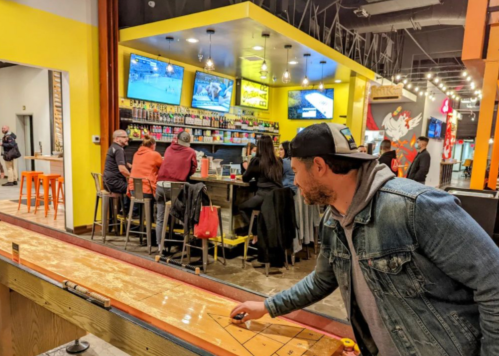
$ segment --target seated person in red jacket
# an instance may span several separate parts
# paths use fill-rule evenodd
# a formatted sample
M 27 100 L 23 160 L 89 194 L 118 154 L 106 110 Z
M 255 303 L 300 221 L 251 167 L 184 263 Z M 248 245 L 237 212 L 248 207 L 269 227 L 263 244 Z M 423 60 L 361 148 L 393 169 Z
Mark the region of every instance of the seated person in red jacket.
M 172 143 L 166 150 L 163 161 L 158 173 L 157 188 L 155 197 L 157 202 L 156 236 L 159 248 L 161 249 L 160 243 L 164 220 L 165 203 L 171 199 L 171 182 L 186 182 L 191 175 L 195 173 L 197 166 L 196 152 L 190 146 L 191 137 L 189 133 L 184 131 L 179 134 L 177 141 Z

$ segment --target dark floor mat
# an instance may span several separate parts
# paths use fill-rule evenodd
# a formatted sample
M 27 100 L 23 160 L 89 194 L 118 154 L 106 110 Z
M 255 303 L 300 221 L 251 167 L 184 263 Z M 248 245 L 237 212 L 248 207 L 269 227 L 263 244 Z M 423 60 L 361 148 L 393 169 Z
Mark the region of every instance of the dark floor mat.
M 21 202 L 22 205 L 26 205 L 27 207 L 27 199 L 22 199 Z M 34 207 L 35 205 L 35 199 L 31 199 L 31 207 Z M 40 201 L 39 204 L 39 206 L 44 206 L 44 202 L 42 201 Z M 18 203 L 19 203 L 19 200 L 11 200 L 11 202 Z M 50 203 L 49 204 L 50 206 Z

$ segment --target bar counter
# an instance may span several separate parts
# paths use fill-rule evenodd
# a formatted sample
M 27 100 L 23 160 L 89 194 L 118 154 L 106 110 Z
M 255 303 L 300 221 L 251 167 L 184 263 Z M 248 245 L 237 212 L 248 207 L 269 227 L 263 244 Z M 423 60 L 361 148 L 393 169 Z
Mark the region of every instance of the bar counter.
M 236 229 L 245 225 L 243 222 L 239 211 L 238 206 L 250 198 L 256 190 L 252 188 L 252 185 L 241 180 L 232 180 L 228 178 L 217 179 L 215 175 L 210 175 L 206 178 L 202 178 L 200 174 L 194 174 L 190 179 L 196 182 L 203 182 L 206 186 L 209 194 L 212 200 L 213 205 L 219 205 L 222 209 L 222 219 L 225 236 L 225 238 L 233 240 L 237 239 Z
M 24 156 L 25 161 L 26 160 L 33 160 L 46 161 L 50 162 L 50 172 L 44 172 L 46 173 L 55 174 L 59 174 L 62 176 L 64 176 L 63 162 L 63 158 L 59 157 L 49 156 Z

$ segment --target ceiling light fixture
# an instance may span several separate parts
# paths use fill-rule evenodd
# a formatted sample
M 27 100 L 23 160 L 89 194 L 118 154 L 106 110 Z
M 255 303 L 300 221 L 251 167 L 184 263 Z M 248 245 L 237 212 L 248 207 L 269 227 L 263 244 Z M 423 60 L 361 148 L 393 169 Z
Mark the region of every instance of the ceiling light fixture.
M 419 87 L 418 88 L 416 85 L 415 90 L 416 93 L 420 90 Z
M 264 59 L 262 64 L 261 69 L 262 72 L 266 72 L 268 71 L 268 67 L 266 61 L 266 42 L 268 37 L 269 39 L 270 35 L 267 33 L 262 33 L 262 37 L 264 38 Z
M 308 54 L 304 54 L 304 55 L 306 62 L 305 76 L 303 80 L 302 81 L 302 85 L 303 87 L 307 87 L 309 84 L 309 80 L 307 76 L 308 70 L 308 57 L 312 56 L 311 55 L 307 53 Z
M 425 95 L 426 94 L 422 91 L 420 91 L 419 94 L 421 97 Z
M 473 79 L 471 78 L 473 77 L 469 76 L 465 79 L 469 82 Z
M 425 92 L 424 95 L 427 96 L 430 94 L 427 92 Z
M 462 73 L 462 76 L 465 77 L 469 74 L 467 72 L 465 69 Z
M 448 90 L 447 89 L 447 88 L 444 84 L 442 87 L 443 92 L 444 91 Z
M 192 43 L 198 43 L 199 41 L 198 39 L 194 38 L 190 38 L 186 39 L 187 42 Z
M 342 81 L 338 79 L 333 81 L 335 82 L 333 83 L 341 83 Z
M 168 74 L 173 74 L 174 72 L 174 68 L 171 64 L 171 62 L 169 58 L 168 63 L 166 70 Z M 165 38 L 168 42 L 168 53 L 171 54 L 170 48 L 172 40 L 173 42 L 174 40 L 174 38 L 169 36 Z
M 473 89 L 475 89 L 475 84 L 473 81 L 470 85 L 471 89 L 475 90 Z
M 286 69 L 282 76 L 282 82 L 285 83 L 289 83 L 291 79 L 291 75 L 289 71 L 288 64 L 289 51 L 292 47 L 292 45 L 285 45 L 284 47 L 286 50 Z
M 438 84 L 440 80 L 438 76 L 437 75 L 434 79 L 434 83 Z
M 412 85 L 410 82 L 407 86 L 407 89 L 411 89 Z
M 253 50 L 260 51 L 263 49 L 265 49 L 261 46 L 257 45 L 253 47 Z
M 405 86 L 408 82 L 408 80 L 406 77 L 403 81 L 403 83 Z
M 431 79 L 433 75 L 430 71 L 429 73 L 426 74 L 426 78 L 429 79 Z
M 209 57 L 207 61 L 206 60 L 205 69 L 207 71 L 211 71 L 215 70 L 215 66 L 214 62 L 211 57 L 211 43 L 212 45 L 211 38 L 214 33 L 215 35 L 215 30 L 211 29 L 209 29 L 206 31 L 208 35 L 209 33 Z
M 401 78 L 401 74 L 397 74 L 395 78 L 398 82 Z
M 320 91 L 324 91 L 323 74 L 324 63 L 325 65 L 326 63 L 326 61 L 320 61 L 321 67 L 321 81 L 318 88 L 319 88 Z
M 290 65 L 294 65 L 298 64 L 298 61 L 296 60 L 292 60 L 288 62 Z

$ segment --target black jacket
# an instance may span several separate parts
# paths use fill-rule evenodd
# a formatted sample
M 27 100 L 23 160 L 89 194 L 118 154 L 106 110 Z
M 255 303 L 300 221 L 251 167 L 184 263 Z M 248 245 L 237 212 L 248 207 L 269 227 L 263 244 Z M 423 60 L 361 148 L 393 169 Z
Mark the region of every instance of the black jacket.
M 264 201 L 261 207 L 258 222 L 258 262 L 263 263 L 270 262 L 273 267 L 281 267 L 284 265 L 285 249 L 292 249 L 297 227 L 294 206 L 294 192 L 289 188 L 283 188 L 281 189 L 275 189 L 265 197 Z
M 9 161 L 12 159 L 8 159 L 7 153 L 18 146 L 16 142 L 17 137 L 14 133 L 10 133 L 3 136 L 2 140 L 2 144 L 4 160 Z
M 393 150 L 391 151 L 386 152 L 379 157 L 379 163 L 387 165 L 392 171 L 396 176 L 398 174 L 398 170 L 393 170 L 392 167 L 392 162 L 395 158 L 396 161 L 396 151 Z
M 203 183 L 192 184 L 184 183 L 184 187 L 180 192 L 177 198 L 173 203 L 171 214 L 176 218 L 184 222 L 184 230 L 186 234 L 190 232 L 199 221 L 201 209 L 203 205 L 209 205 L 210 201 L 206 187 Z
M 258 188 L 267 189 L 282 188 L 282 182 L 277 182 L 270 179 L 265 175 L 260 166 L 260 158 L 255 156 L 250 162 L 247 169 L 243 175 L 242 180 L 245 182 L 250 182 L 253 178 L 256 180 Z
M 419 153 L 418 153 L 415 159 L 411 165 L 409 169 L 407 174 L 407 178 L 418 182 L 424 184 L 428 173 L 430 168 L 431 157 L 426 149 Z

